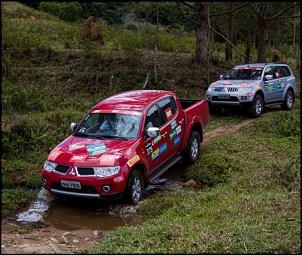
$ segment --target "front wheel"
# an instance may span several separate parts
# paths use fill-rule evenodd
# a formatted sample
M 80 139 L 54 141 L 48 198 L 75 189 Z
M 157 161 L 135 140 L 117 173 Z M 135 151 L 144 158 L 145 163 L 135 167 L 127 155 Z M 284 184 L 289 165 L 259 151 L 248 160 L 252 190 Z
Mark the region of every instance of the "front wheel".
M 253 102 L 248 109 L 249 115 L 252 117 L 257 118 L 261 116 L 263 112 L 264 108 L 264 102 L 262 96 L 259 95 L 255 95 Z
M 190 136 L 186 149 L 184 153 L 184 161 L 188 164 L 192 164 L 198 159 L 200 152 L 200 136 L 198 132 L 197 131 L 193 131 Z
M 142 200 L 143 196 L 144 188 L 144 184 L 143 177 L 140 171 L 136 169 L 131 173 L 131 175 L 129 178 L 125 193 L 125 200 L 131 204 L 136 205 Z
M 291 110 L 293 108 L 294 98 L 292 91 L 288 90 L 286 93 L 284 100 L 281 106 L 281 109 L 286 110 Z

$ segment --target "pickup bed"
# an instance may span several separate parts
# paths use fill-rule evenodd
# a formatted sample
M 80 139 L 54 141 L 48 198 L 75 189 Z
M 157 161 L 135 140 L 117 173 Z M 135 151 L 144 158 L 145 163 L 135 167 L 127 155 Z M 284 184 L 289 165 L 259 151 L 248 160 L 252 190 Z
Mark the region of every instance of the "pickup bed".
M 103 100 L 94 106 L 83 119 L 79 125 L 71 123 L 72 134 L 53 149 L 48 156 L 43 167 L 42 174 L 43 187 L 53 193 L 60 195 L 109 200 L 123 198 L 129 203 L 135 205 L 143 199 L 143 191 L 154 179 L 160 176 L 176 163 L 181 160 L 188 164 L 192 164 L 199 158 L 204 129 L 209 122 L 210 115 L 206 100 L 178 99 L 173 92 L 161 90 L 134 90 L 120 93 Z

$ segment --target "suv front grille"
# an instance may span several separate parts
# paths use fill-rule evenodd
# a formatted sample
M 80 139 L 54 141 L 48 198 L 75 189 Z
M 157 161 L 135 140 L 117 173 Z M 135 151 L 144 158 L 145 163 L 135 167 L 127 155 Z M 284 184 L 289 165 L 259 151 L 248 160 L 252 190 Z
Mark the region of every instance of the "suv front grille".
M 238 90 L 238 88 L 236 87 L 230 87 L 226 89 L 229 91 L 227 92 L 237 92 Z

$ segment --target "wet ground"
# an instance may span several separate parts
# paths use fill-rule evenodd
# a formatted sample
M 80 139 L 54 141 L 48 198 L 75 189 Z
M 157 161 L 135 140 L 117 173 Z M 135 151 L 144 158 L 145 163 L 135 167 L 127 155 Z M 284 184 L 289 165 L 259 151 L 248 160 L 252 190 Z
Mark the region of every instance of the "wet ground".
M 30 206 L 26 211 L 22 212 L 17 215 L 17 223 L 26 224 L 43 220 L 47 224 L 59 230 L 70 231 L 74 230 L 87 229 L 93 230 L 97 229 L 101 231 L 109 231 L 113 230 L 117 227 L 126 225 L 131 226 L 140 224 L 142 220 L 136 212 L 136 207 L 131 205 L 125 205 L 118 201 L 112 202 L 106 202 L 98 200 L 87 200 L 78 198 L 60 198 L 43 189 L 38 192 L 38 197 Z M 184 167 L 183 163 L 179 163 L 166 172 L 161 178 L 157 178 L 153 182 L 145 191 L 145 198 L 155 192 L 161 191 L 164 192 L 179 190 L 183 188 L 183 184 L 181 181 L 181 173 Z

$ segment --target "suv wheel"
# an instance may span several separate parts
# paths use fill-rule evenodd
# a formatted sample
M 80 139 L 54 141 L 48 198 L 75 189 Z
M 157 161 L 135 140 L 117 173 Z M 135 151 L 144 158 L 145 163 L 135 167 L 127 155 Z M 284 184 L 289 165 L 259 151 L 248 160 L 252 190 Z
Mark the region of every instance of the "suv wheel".
M 281 109 L 286 110 L 291 110 L 293 108 L 294 98 L 293 94 L 289 89 L 286 93 L 284 100 L 281 106 Z
M 261 116 L 263 112 L 264 108 L 264 102 L 262 96 L 258 95 L 255 95 L 253 102 L 250 106 L 248 110 L 251 117 L 257 118 Z
M 136 205 L 142 200 L 143 196 L 144 188 L 144 184 L 143 177 L 140 171 L 136 169 L 131 173 L 131 175 L 129 178 L 125 194 L 125 200 L 131 204 Z
M 193 131 L 190 136 L 187 147 L 184 153 L 184 161 L 188 164 L 192 164 L 198 159 L 200 152 L 200 136 L 198 132 L 197 131 Z

